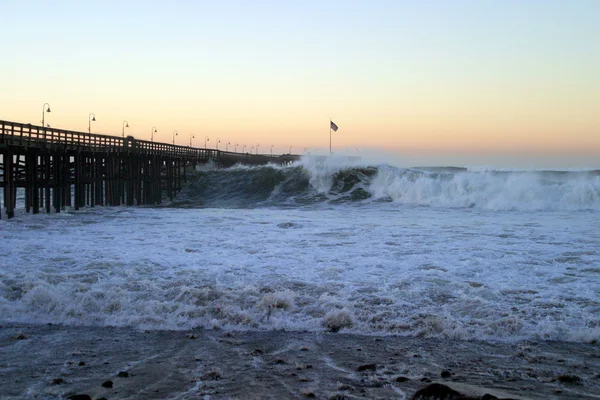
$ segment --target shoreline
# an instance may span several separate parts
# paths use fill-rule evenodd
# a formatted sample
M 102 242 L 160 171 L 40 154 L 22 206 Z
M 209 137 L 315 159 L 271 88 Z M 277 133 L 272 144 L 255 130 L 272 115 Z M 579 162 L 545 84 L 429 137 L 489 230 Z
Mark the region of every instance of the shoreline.
M 213 399 L 324 398 L 410 399 L 415 392 L 431 383 L 441 383 L 475 398 L 488 394 L 503 398 L 526 399 L 600 399 L 600 347 L 596 344 L 557 342 L 524 342 L 510 345 L 489 343 L 387 336 L 383 337 L 323 332 L 294 332 L 272 331 L 246 332 L 211 330 L 165 331 L 142 331 L 132 328 L 5 324 L 0 329 L 0 399 L 34 398 L 59 399 L 79 394 L 89 395 L 93 399 L 164 399 L 187 399 L 203 397 Z

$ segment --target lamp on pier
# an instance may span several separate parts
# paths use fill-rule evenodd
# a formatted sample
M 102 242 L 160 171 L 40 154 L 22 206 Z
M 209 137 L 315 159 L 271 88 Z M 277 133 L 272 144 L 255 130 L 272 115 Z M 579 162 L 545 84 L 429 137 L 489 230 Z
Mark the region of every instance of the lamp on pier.
M 219 148 L 220 139 L 217 139 L 216 149 L 218 150 Z
M 271 158 L 273 155 L 273 149 L 274 145 L 271 145 Z
M 46 112 L 50 113 L 51 112 L 50 107 L 48 103 L 44 103 L 43 107 L 42 120 L 42 127 L 45 127 L 45 114 Z
M 192 139 L 196 138 L 195 137 L 194 135 L 190 133 L 189 146 L 190 147 L 192 147 Z
M 122 136 L 124 139 L 124 129 L 129 127 L 128 122 L 129 121 L 123 121 L 122 130 Z
M 154 137 L 154 133 L 158 132 L 157 131 L 156 127 L 153 126 L 151 132 L 151 141 L 153 142 Z
M 205 136 L 205 151 L 207 148 L 207 142 L 210 140 L 208 136 Z
M 257 144 L 256 147 L 256 154 L 258 155 L 259 148 L 259 144 Z
M 242 151 L 244 154 L 245 150 L 246 145 L 243 145 L 243 151 Z
M 178 136 L 178 133 L 175 129 L 173 132 L 172 140 L 173 146 L 175 143 L 175 136 Z
M 93 121 L 95 122 L 96 120 L 94 112 L 89 114 L 88 123 L 88 133 L 92 134 L 91 133 L 91 122 Z
M 237 148 L 238 144 L 236 143 L 235 142 L 234 152 L 237 152 Z
M 227 142 L 226 145 L 226 151 L 228 151 L 228 147 L 230 144 L 230 142 Z

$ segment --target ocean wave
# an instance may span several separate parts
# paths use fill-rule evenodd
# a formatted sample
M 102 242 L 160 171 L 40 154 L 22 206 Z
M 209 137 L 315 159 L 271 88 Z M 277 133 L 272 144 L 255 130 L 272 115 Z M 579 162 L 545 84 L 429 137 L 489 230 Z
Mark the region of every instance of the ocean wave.
M 142 278 L 136 271 L 121 274 L 109 282 L 90 271 L 69 279 L 54 274 L 55 283 L 42 279 L 14 280 L 8 285 L 0 283 L 0 307 L 3 311 L 3 322 L 40 324 L 55 323 L 71 326 L 131 326 L 152 330 L 185 330 L 197 328 L 237 330 L 262 330 L 317 331 L 342 329 L 355 334 L 397 335 L 462 340 L 512 341 L 517 340 L 553 340 L 577 342 L 593 342 L 600 339 L 600 326 L 590 318 L 590 310 L 571 308 L 568 314 L 555 312 L 553 308 L 536 305 L 535 296 L 522 290 L 517 296 L 526 296 L 532 305 L 521 310 L 508 312 L 497 304 L 507 301 L 499 297 L 508 295 L 486 288 L 472 288 L 466 283 L 453 283 L 470 299 L 458 298 L 446 289 L 432 288 L 430 283 L 415 281 L 396 281 L 380 289 L 373 287 L 356 287 L 346 293 L 330 285 L 288 281 L 272 282 L 268 285 L 249 284 L 232 287 L 212 282 L 197 282 L 202 274 L 189 271 L 177 278 L 155 276 Z M 111 268 L 111 265 L 96 265 L 93 269 Z M 430 296 L 430 301 L 422 298 L 423 292 Z
M 600 171 L 522 171 L 444 167 L 401 168 L 385 164 L 379 165 L 362 164 L 356 160 L 308 157 L 289 167 L 271 165 L 255 167 L 240 166 L 228 169 L 212 169 L 199 171 L 176 201 L 170 205 L 177 207 L 207 207 L 246 208 L 268 206 L 298 206 L 325 203 L 330 204 L 351 203 L 392 202 L 400 205 L 481 209 L 494 210 L 557 211 L 600 210 Z

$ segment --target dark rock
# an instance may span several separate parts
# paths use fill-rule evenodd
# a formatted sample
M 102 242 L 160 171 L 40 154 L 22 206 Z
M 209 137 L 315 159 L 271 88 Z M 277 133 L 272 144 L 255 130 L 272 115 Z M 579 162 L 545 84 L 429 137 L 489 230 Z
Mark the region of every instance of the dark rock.
M 558 381 L 562 383 L 575 384 L 580 384 L 581 382 L 581 378 L 575 375 L 571 375 L 565 374 L 559 376 L 554 379 L 554 381 Z
M 458 400 L 465 397 L 458 392 L 454 390 L 447 386 L 440 384 L 434 383 L 417 391 L 411 398 L 411 400 L 436 400 L 440 399 L 449 400 Z
M 451 375 L 450 371 L 445 370 L 441 372 L 441 377 L 444 378 L 449 378 Z
M 431 383 L 432 382 L 431 379 L 427 378 L 428 377 L 424 377 L 419 381 L 427 383 Z
M 213 369 L 202 376 L 202 379 L 205 380 L 220 380 L 222 377 L 222 375 L 220 371 L 216 369 Z
M 120 371 L 117 376 L 123 378 L 127 378 L 129 377 L 129 373 L 125 371 Z
M 362 365 L 357 368 L 357 371 L 361 372 L 362 371 L 368 371 L 368 370 L 372 371 L 376 371 L 377 367 L 376 364 L 372 363 L 374 364 L 366 364 Z
M 306 397 L 311 398 L 315 398 L 316 396 L 313 392 L 309 390 L 306 390 L 301 393 Z
M 277 364 L 286 364 L 286 361 L 282 359 L 279 359 L 279 358 L 275 360 L 274 363 Z
M 28 339 L 28 337 L 27 335 L 22 333 L 18 333 L 16 336 L 12 337 L 12 339 L 17 340 L 23 340 Z
M 80 361 L 78 365 L 81 366 L 85 366 L 86 365 L 85 362 L 81 361 Z
M 109 380 L 104 382 L 103 382 L 101 386 L 107 388 L 112 388 L 113 386 L 113 382 Z
M 50 383 L 53 385 L 57 385 L 64 384 L 67 382 L 64 379 L 60 378 L 55 378 L 57 379 L 52 379 L 54 380 Z
M 395 380 L 395 382 L 404 382 L 409 381 L 411 380 L 407 377 L 403 376 L 398 376 Z
M 253 350 L 250 354 L 254 356 L 256 356 L 264 354 L 264 351 L 262 349 L 256 348 L 258 349 Z
M 481 400 L 499 400 L 498 397 L 494 396 L 490 394 L 484 394 L 481 398 Z
M 68 400 L 92 400 L 92 399 L 89 395 L 85 394 L 77 394 L 68 397 Z

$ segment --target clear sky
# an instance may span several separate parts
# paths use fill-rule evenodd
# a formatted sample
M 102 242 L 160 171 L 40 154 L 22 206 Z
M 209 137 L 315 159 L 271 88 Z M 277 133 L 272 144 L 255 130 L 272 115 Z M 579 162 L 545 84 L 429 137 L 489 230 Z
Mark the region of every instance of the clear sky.
M 121 135 L 123 120 L 130 122 L 126 134 L 149 140 L 153 125 L 159 130 L 154 140 L 171 142 L 173 130 L 178 130 L 177 144 L 188 145 L 190 133 L 195 136 L 193 144 L 202 148 L 206 136 L 213 148 L 217 139 L 247 150 L 259 143 L 261 152 L 288 152 L 301 153 L 304 148 L 329 148 L 329 117 L 341 128 L 332 135 L 335 153 L 380 150 L 390 153 L 424 155 L 426 163 L 491 164 L 537 161 L 530 166 L 600 167 L 600 0 L 521 0 L 385 1 L 381 0 L 175 1 L 56 1 L 0 0 L 2 19 L 0 26 L 0 119 L 40 124 L 43 103 L 49 102 L 52 111 L 45 117 L 50 126 L 86 132 L 89 112 L 95 113 L 92 132 Z

